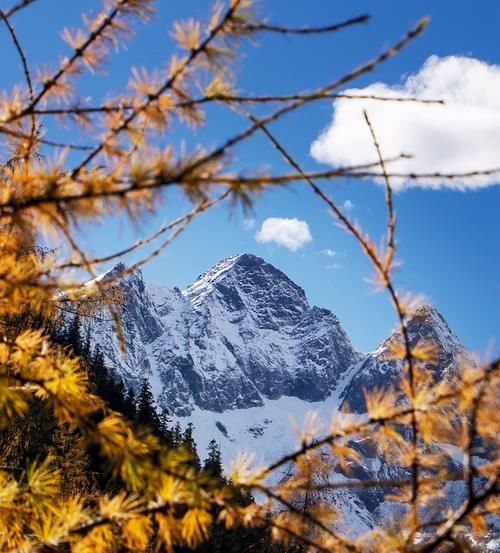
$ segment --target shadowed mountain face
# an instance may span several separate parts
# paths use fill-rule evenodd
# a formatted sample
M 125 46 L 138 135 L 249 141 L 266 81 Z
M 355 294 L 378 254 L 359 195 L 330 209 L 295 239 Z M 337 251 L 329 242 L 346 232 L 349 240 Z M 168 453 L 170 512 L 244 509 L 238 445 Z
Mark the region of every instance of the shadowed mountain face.
M 356 351 L 335 315 L 328 310 L 309 305 L 304 291 L 280 271 L 259 257 L 249 254 L 241 254 L 224 259 L 201 275 L 183 291 L 145 284 L 140 270 L 127 275 L 124 264 L 118 264 L 99 278 L 105 280 L 114 278 L 124 300 L 119 310 L 126 351 L 122 351 L 111 320 L 95 320 L 90 330 L 94 342 L 99 344 L 110 366 L 129 387 L 138 388 L 143 378 L 150 379 L 159 406 L 179 416 L 188 416 L 195 408 L 215 412 L 262 406 L 266 400 L 291 397 L 310 402 L 322 401 L 334 394 L 338 402 L 347 404 L 358 413 L 366 412 L 363 390 L 398 384 L 403 363 L 389 359 L 390 342 L 402 340 L 398 330 L 372 353 L 364 355 Z M 431 342 L 439 353 L 435 378 L 445 377 L 465 354 L 464 349 L 439 312 L 432 307 L 422 306 L 415 311 L 408 323 L 411 346 Z
M 259 257 L 243 254 L 224 259 L 199 277 L 183 291 L 146 284 L 139 270 L 128 274 L 125 265 L 119 264 L 99 278 L 103 280 L 112 279 L 124 301 L 119 308 L 122 334 L 126 348 L 124 353 L 110 317 L 105 315 L 90 324 L 91 339 L 103 350 L 108 365 L 127 386 L 138 390 L 144 378 L 149 378 L 159 409 L 168 410 L 181 425 L 193 422 L 195 440 L 201 452 L 214 437 L 220 445 L 224 461 L 232 460 L 241 449 L 257 452 L 260 461 L 269 463 L 298 447 L 289 415 L 301 424 L 310 409 L 316 411 L 324 424 L 320 432 L 328 432 L 332 412 L 347 404 L 353 412 L 366 413 L 365 390 L 399 385 L 403 369 L 403 361 L 391 359 L 392 343 L 402 340 L 398 330 L 372 353 L 362 354 L 355 350 L 336 316 L 328 310 L 310 306 L 303 290 L 280 271 Z M 440 313 L 432 307 L 422 306 L 415 311 L 407 323 L 412 350 L 417 345 L 434 346 L 437 361 L 428 372 L 436 381 L 451 375 L 467 353 Z M 359 536 L 381 521 L 395 519 L 400 511 L 400 504 L 385 500 L 381 489 L 336 489 L 325 493 L 324 500 L 333 502 L 341 514 L 339 528 L 348 535 Z M 379 451 L 370 451 L 360 442 L 352 445 L 363 455 L 363 462 L 350 477 L 361 480 L 395 479 L 407 477 L 404 470 L 389 463 Z M 457 506 L 463 498 L 462 492 L 451 482 L 446 492 L 445 504 Z M 287 467 L 277 478 L 290 477 Z M 455 469 L 460 470 L 460 461 L 457 457 Z
M 428 367 L 434 379 L 438 380 L 449 377 L 467 355 L 465 349 L 449 327 L 442 315 L 434 308 L 426 304 L 416 309 L 408 321 L 408 331 L 411 349 L 422 345 L 432 346 L 435 351 L 436 359 L 432 366 Z M 342 391 L 341 398 L 350 409 L 358 413 L 363 413 L 367 410 L 363 391 L 378 388 L 399 387 L 399 382 L 402 375 L 403 365 L 402 361 L 391 359 L 390 350 L 390 344 L 395 342 L 404 343 L 399 329 L 360 363 L 347 386 Z
M 230 409 L 258 406 L 266 399 L 276 399 L 282 396 L 291 396 L 308 401 L 319 401 L 328 397 L 349 367 L 364 357 L 355 350 L 335 315 L 328 310 L 309 306 L 304 291 L 281 272 L 260 258 L 249 254 L 242 254 L 225 259 L 204 273 L 184 291 L 145 284 L 140 270 L 118 281 L 125 300 L 120 314 L 127 351 L 122 354 L 110 321 L 95 322 L 92 331 L 95 341 L 100 344 L 109 364 L 128 385 L 136 388 L 145 376 L 151 380 L 159 405 L 178 415 L 189 415 L 195 406 L 206 410 L 220 412 Z M 101 278 L 115 277 L 126 269 L 119 264 Z

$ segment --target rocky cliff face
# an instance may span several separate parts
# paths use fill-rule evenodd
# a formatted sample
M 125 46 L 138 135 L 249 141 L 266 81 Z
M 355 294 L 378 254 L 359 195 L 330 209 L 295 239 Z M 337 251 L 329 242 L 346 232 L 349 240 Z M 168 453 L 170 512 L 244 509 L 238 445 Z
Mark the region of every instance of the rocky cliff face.
M 239 450 L 245 449 L 258 453 L 258 462 L 268 463 L 298 447 L 290 415 L 301 425 L 308 412 L 314 410 L 324 422 L 323 432 L 327 433 L 332 412 L 347 404 L 360 415 L 366 411 L 363 389 L 398 385 L 403 363 L 389 359 L 390 343 L 402 339 L 397 331 L 372 353 L 362 354 L 355 350 L 336 316 L 328 310 L 310 306 L 303 290 L 276 268 L 255 255 L 243 254 L 226 258 L 204 273 L 184 291 L 146 284 L 140 271 L 125 275 L 126 267 L 120 264 L 99 278 L 104 280 L 113 278 L 124 299 L 119 311 L 126 350 L 122 350 L 110 316 L 95 321 L 90 329 L 94 343 L 100 346 L 108 364 L 127 386 L 137 389 L 144 378 L 149 378 L 159 408 L 168 410 L 182 426 L 193 421 L 198 448 L 201 453 L 213 437 L 218 441 L 225 461 L 234 458 Z M 434 378 L 444 378 L 453 371 L 466 352 L 439 312 L 427 305 L 414 311 L 408 325 L 411 345 L 434 343 L 438 356 Z M 396 507 L 371 490 L 346 490 L 335 490 L 330 498 L 344 514 L 347 534 L 361 535 L 378 520 L 394 517 Z M 363 450 L 363 469 L 356 477 L 363 479 L 391 478 L 401 476 L 380 454 Z
M 428 305 L 422 305 L 415 310 L 408 322 L 408 333 L 412 350 L 418 345 L 432 346 L 435 352 L 436 358 L 432 365 L 427 366 L 436 380 L 447 378 L 467 355 L 465 349 L 437 309 Z M 366 409 L 364 390 L 379 388 L 397 387 L 402 374 L 403 363 L 398 360 L 390 359 L 390 344 L 396 342 L 403 343 L 400 329 L 381 344 L 375 351 L 367 355 L 358 366 L 352 378 L 341 393 L 341 400 L 355 412 L 364 413 Z
M 241 254 L 224 259 L 201 275 L 183 291 L 146 284 L 139 270 L 128 275 L 125 265 L 119 264 L 99 278 L 104 280 L 113 279 L 125 301 L 119 309 L 125 352 L 121 346 L 110 317 L 104 316 L 91 325 L 92 338 L 102 349 L 108 364 L 129 387 L 138 388 L 145 377 L 150 379 L 159 407 L 181 417 L 190 416 L 195 409 L 216 413 L 263 406 L 267 401 L 287 397 L 315 403 L 334 397 L 337 404 L 348 403 L 352 410 L 362 414 L 366 409 L 363 390 L 398 384 L 403 363 L 389 359 L 390 343 L 401 340 L 399 330 L 386 340 L 372 353 L 362 354 L 355 350 L 336 316 L 328 310 L 309 305 L 304 291 L 280 271 L 259 257 L 249 254 Z M 408 329 L 412 348 L 419 344 L 433 344 L 438 352 L 438 369 L 434 369 L 436 379 L 446 377 L 467 353 L 442 316 L 435 308 L 425 305 L 418 308 L 409 320 Z
M 151 379 L 159 405 L 177 415 L 188 416 L 195 407 L 214 412 L 262 406 L 265 400 L 289 396 L 308 401 L 320 401 L 329 396 L 346 371 L 364 357 L 355 350 L 335 315 L 328 310 L 309 306 L 304 291 L 281 272 L 260 258 L 249 254 L 243 254 L 226 258 L 203 274 L 183 292 L 165 287 L 146 285 L 139 270 L 120 279 L 119 283 L 124 301 L 120 311 L 126 352 L 122 353 L 110 321 L 97 321 L 92 328 L 94 339 L 101 347 L 110 366 L 129 386 L 137 387 L 145 376 Z M 126 270 L 123 265 L 118 265 L 100 278 L 115 278 Z

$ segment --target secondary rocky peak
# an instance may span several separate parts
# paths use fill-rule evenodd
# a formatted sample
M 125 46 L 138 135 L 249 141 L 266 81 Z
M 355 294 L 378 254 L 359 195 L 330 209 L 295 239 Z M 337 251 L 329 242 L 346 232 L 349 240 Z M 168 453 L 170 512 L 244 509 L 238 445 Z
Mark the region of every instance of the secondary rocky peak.
M 408 324 L 445 324 L 447 328 L 449 328 L 443 316 L 437 308 L 429 304 L 422 304 L 417 307 L 414 310 L 408 317 Z
M 112 283 L 123 286 L 129 285 L 130 286 L 137 286 L 142 290 L 145 286 L 142 271 L 138 268 L 132 269 L 123 262 L 121 260 L 111 268 L 94 279 L 95 281 L 99 281 L 106 283 L 113 281 Z
M 428 367 L 435 375 L 436 379 L 445 378 L 453 373 L 467 355 L 465 349 L 437 308 L 424 304 L 415 309 L 408 317 L 407 324 L 410 345 L 412 349 L 419 345 L 432 345 L 435 350 L 435 362 Z M 402 361 L 394 359 L 390 354 L 394 342 L 404 342 L 399 328 L 388 338 L 358 366 L 352 379 L 343 394 L 344 400 L 356 411 L 363 412 L 366 408 L 363 392 L 363 388 L 368 390 L 377 387 L 395 386 L 398 382 L 404 367 Z
M 98 277 L 99 279 L 104 281 L 113 279 L 121 277 L 128 269 L 124 262 L 119 262 L 110 269 Z
M 119 286 L 124 288 L 127 284 L 131 285 L 133 281 L 137 281 L 143 285 L 143 280 L 142 273 L 137 269 L 131 272 L 129 268 L 124 262 L 118 262 L 118 263 L 103 273 L 102 273 L 95 278 L 85 283 L 85 287 L 93 287 L 98 283 L 106 285 Z
M 446 320 L 437 308 L 427 304 L 423 304 L 417 308 L 408 318 L 407 326 L 413 347 L 421 340 L 433 342 L 443 353 L 452 354 L 452 353 L 463 352 L 463 346 L 457 337 L 450 328 Z

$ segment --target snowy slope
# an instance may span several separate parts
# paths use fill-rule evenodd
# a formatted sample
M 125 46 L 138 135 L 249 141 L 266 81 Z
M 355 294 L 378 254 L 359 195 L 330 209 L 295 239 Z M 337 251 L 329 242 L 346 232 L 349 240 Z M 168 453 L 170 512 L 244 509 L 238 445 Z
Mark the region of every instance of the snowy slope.
M 317 411 L 327 427 L 333 411 L 345 403 L 360 414 L 365 411 L 363 389 L 398 382 L 402 364 L 386 359 L 390 341 L 400 338 L 398 331 L 372 353 L 364 355 L 355 350 L 335 315 L 328 310 L 310 306 L 303 290 L 280 271 L 260 258 L 249 254 L 241 254 L 224 259 L 201 275 L 183 291 L 146 284 L 140 271 L 119 277 L 127 268 L 120 263 L 99 278 L 103 280 L 115 278 L 125 300 L 120 313 L 126 352 L 122 351 L 110 317 L 95 321 L 90 329 L 94 343 L 102 349 L 108 364 L 127 385 L 137 389 L 145 377 L 150 380 L 159 409 L 166 410 L 184 425 L 192 420 L 201 452 L 212 437 L 218 440 L 226 460 L 235 456 L 239 449 L 250 449 L 267 461 L 292 448 L 295 440 L 290 415 L 300 424 L 309 410 Z M 412 346 L 423 339 L 435 343 L 441 353 L 439 378 L 451 370 L 466 352 L 439 312 L 427 305 L 415 311 L 409 323 L 409 330 Z
M 96 321 L 91 330 L 94 341 L 103 351 L 108 364 L 127 385 L 137 388 L 144 377 L 151 379 L 159 406 L 178 416 L 187 416 L 196 409 L 221 413 L 233 409 L 263 406 L 265 401 L 287 396 L 309 401 L 320 401 L 328 397 L 347 370 L 364 356 L 355 350 L 334 314 L 327 310 L 309 306 L 304 291 L 273 266 L 253 255 L 243 254 L 225 259 L 202 275 L 184 291 L 145 284 L 140 270 L 117 281 L 125 299 L 120 315 L 127 351 L 122 352 L 111 321 Z M 100 278 L 114 278 L 126 269 L 122 264 Z
M 416 309 L 407 322 L 410 344 L 412 349 L 418 344 L 434 345 L 437 355 L 435 366 L 429 366 L 436 380 L 445 378 L 452 373 L 467 356 L 465 349 L 437 309 L 428 305 L 422 305 Z M 353 411 L 361 413 L 366 410 L 363 390 L 368 390 L 378 387 L 398 386 L 403 363 L 389 358 L 390 344 L 396 342 L 403 343 L 401 333 L 398 329 L 394 334 L 387 339 L 373 352 L 367 356 L 359 366 L 356 373 L 341 393 L 341 398 Z
M 223 260 L 205 272 L 183 291 L 145 283 L 140 271 L 121 276 L 127 268 L 121 263 L 100 277 L 103 282 L 112 277 L 125 299 L 119 313 L 126 350 L 123 352 L 110 318 L 102 317 L 94 322 L 89 330 L 94 343 L 102 349 L 108 365 L 127 386 L 137 389 L 145 378 L 150 380 L 159 411 L 165 410 L 184 427 L 189 422 L 194 422 L 194 435 L 201 457 L 212 437 L 219 443 L 226 466 L 242 450 L 255 452 L 257 464 L 267 464 L 298 447 L 293 420 L 300 429 L 309 412 L 315 411 L 322 422 L 321 431 L 327 433 L 333 412 L 346 403 L 362 417 L 365 410 L 363 389 L 396 383 L 401 373 L 401 363 L 386 359 L 390 342 L 401 338 L 397 332 L 371 354 L 362 354 L 355 350 L 336 316 L 328 310 L 310 306 L 303 290 L 280 271 L 260 258 L 249 254 L 240 254 Z M 415 310 L 408 326 L 412 347 L 421 340 L 432 341 L 441 353 L 436 378 L 440 378 L 452 371 L 466 351 L 438 311 L 428 305 Z M 372 526 L 374 517 L 382 518 L 395 507 L 345 489 L 332 492 L 331 498 L 344 514 L 353 535 L 360 535 Z M 388 476 L 391 470 L 382 460 L 367 456 L 364 464 L 368 478 Z

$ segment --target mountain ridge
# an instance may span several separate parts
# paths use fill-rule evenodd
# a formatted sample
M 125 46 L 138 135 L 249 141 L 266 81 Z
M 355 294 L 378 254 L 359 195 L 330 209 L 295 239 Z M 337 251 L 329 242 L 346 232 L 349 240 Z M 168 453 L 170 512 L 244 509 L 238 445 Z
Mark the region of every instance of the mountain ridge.
M 124 335 L 129 352 L 122 356 L 113 342 L 112 329 L 107 325 L 96 325 L 89 329 L 95 342 L 103 348 L 105 357 L 117 375 L 129 386 L 137 388 L 143 377 L 155 379 L 157 397 L 162 408 L 186 416 L 195 404 L 216 411 L 262 405 L 263 398 L 276 399 L 283 395 L 311 401 L 323 400 L 334 390 L 335 384 L 350 367 L 364 360 L 364 367 L 358 371 L 375 384 L 377 369 L 384 365 L 389 342 L 400 338 L 397 331 L 372 352 L 362 353 L 355 349 L 335 314 L 327 309 L 309 305 L 305 292 L 284 273 L 258 256 L 246 252 L 224 258 L 201 274 L 184 290 L 146 283 L 140 269 L 131 271 L 122 261 L 100 276 L 100 280 L 113 280 L 121 289 L 125 299 L 121 311 Z M 443 364 L 447 365 L 456 353 L 464 354 L 465 350 L 438 310 L 430 305 L 422 305 L 408 318 L 408 326 L 414 346 L 419 339 L 429 339 L 437 343 L 442 352 L 450 351 L 450 358 Z M 241 392 L 217 401 L 221 388 L 208 385 L 207 379 L 213 379 L 227 370 L 239 370 Z M 213 401 L 207 401 L 199 391 L 203 385 L 215 392 Z M 211 354 L 211 359 L 193 359 L 197 349 Z M 166 384 L 166 371 L 176 384 L 179 397 L 175 398 L 175 386 Z M 267 368 L 262 358 L 265 353 L 269 358 Z M 265 376 L 271 370 L 273 381 Z M 162 395 L 162 390 L 166 385 L 170 389 Z M 358 408 L 362 408 L 362 401 L 357 401 Z
M 331 415 L 348 404 L 354 414 L 354 420 L 367 420 L 364 390 L 398 386 L 405 365 L 391 356 L 391 342 L 402 339 L 397 329 L 372 352 L 362 353 L 355 349 L 335 314 L 326 309 L 310 305 L 303 289 L 266 261 L 251 254 L 239 254 L 224 259 L 203 273 L 184 290 L 145 283 L 142 273 L 118 264 L 102 275 L 101 280 L 113 280 L 113 287 L 119 287 L 124 300 L 119 313 L 127 349 L 124 354 L 113 330 L 113 321 L 98 320 L 88 327 L 93 343 L 100 346 L 108 365 L 127 387 L 138 389 L 144 378 L 149 378 L 158 409 L 169 413 L 171 424 L 194 425 L 193 435 L 199 449 L 203 451 L 214 437 L 218 441 L 225 465 L 242 450 L 256 452 L 256 464 L 265 466 L 302 446 L 294 427 L 300 427 L 311 411 L 317 413 L 319 424 L 318 436 L 329 434 Z M 430 305 L 421 305 L 408 317 L 407 324 L 411 347 L 431 343 L 439 354 L 435 378 L 448 378 L 467 353 L 440 312 Z M 397 512 L 397 505 L 368 490 L 335 489 L 330 491 L 326 500 L 334 503 L 343 515 L 337 525 L 349 535 L 359 536 Z M 376 452 L 364 450 L 362 444 L 356 444 L 363 456 L 362 466 L 355 478 L 371 480 L 401 477 L 399 471 Z M 447 490 L 450 502 L 460 495 L 451 481 Z M 285 465 L 280 473 L 272 476 L 278 480 L 290 477 L 289 468 Z
M 152 379 L 160 407 L 179 415 L 187 416 L 196 405 L 214 411 L 262 405 L 265 399 L 276 399 L 284 395 L 311 401 L 325 399 L 332 390 L 344 371 L 363 356 L 352 345 L 336 316 L 328 310 L 309 305 L 305 292 L 283 273 L 262 259 L 251 254 L 239 254 L 225 259 L 206 271 L 184 290 L 146 284 L 140 271 L 131 272 L 122 264 L 118 264 L 99 278 L 113 280 L 113 286 L 120 286 L 124 301 L 120 314 L 122 329 L 128 349 L 126 355 L 121 354 L 109 324 L 96 323 L 90 330 L 95 342 L 99 344 L 109 365 L 127 385 L 136 388 L 144 376 Z
M 183 423 L 194 420 L 200 429 L 199 439 L 202 444 L 213 436 L 220 441 L 227 458 L 236 452 L 236 445 L 257 447 L 266 450 L 278 442 L 283 449 L 293 437 L 289 420 L 290 412 L 298 421 L 313 407 L 327 420 L 334 410 L 346 405 L 359 414 L 366 412 L 364 390 L 377 387 L 398 386 L 403 363 L 389 358 L 390 342 L 401 339 L 398 329 L 372 352 L 362 353 L 355 349 L 335 314 L 324 308 L 309 305 L 305 292 L 281 271 L 254 254 L 243 253 L 227 257 L 203 273 L 183 290 L 145 283 L 141 270 L 131 271 L 121 262 L 98 278 L 113 280 L 113 286 L 120 288 L 125 303 L 119 308 L 123 336 L 128 349 L 123 353 L 110 321 L 96 321 L 89 330 L 93 343 L 99 345 L 110 368 L 127 386 L 138 390 L 144 378 L 149 379 L 159 408 Z M 421 340 L 433 342 L 440 352 L 440 378 L 451 372 L 465 354 L 465 350 L 438 310 L 428 305 L 422 305 L 407 319 L 412 348 Z M 254 418 L 254 424 L 246 425 L 248 417 Z M 273 417 L 266 415 L 266 409 L 275 413 Z

